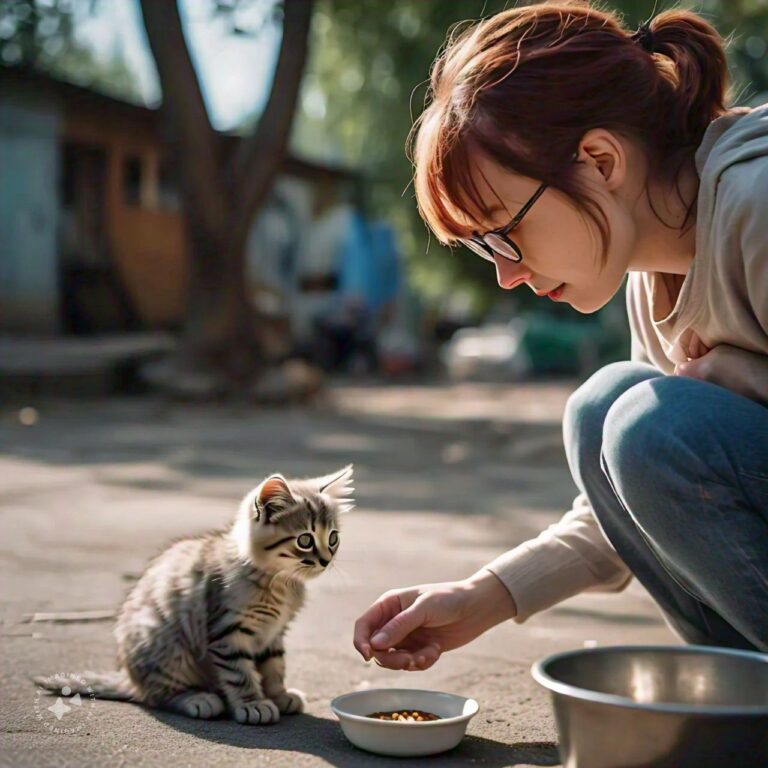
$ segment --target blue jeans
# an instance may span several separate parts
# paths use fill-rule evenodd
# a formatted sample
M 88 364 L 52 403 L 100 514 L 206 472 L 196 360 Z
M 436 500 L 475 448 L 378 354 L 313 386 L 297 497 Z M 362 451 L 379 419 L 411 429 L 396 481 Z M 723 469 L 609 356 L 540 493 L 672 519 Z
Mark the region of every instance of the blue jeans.
M 623 362 L 601 368 L 571 396 L 564 415 L 564 438 L 569 465 L 576 484 L 589 499 L 600 526 L 621 558 L 658 604 L 671 627 L 687 642 L 768 651 L 768 408 L 715 385 L 683 377 L 665 375 L 647 364 Z

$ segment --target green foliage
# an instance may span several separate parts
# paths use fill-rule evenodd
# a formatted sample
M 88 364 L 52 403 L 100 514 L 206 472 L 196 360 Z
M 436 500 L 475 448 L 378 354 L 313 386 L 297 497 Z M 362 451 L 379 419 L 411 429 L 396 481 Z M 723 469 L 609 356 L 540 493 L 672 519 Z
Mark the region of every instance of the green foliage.
M 0 0 L 0 64 L 5 65 L 30 67 L 47 72 L 54 76 L 131 101 L 141 101 L 140 92 L 119 48 L 113 50 L 108 60 L 101 59 L 75 35 L 77 23 L 89 15 L 98 13 L 99 0 Z
M 450 291 L 466 291 L 481 305 L 498 296 L 491 267 L 459 249 L 452 252 L 432 239 L 418 216 L 411 184 L 412 169 L 403 152 L 411 125 L 423 107 L 430 67 L 450 28 L 458 22 L 486 17 L 513 3 L 505 0 L 319 0 L 313 23 L 311 57 L 304 84 L 302 112 L 298 117 L 293 142 L 297 150 L 317 155 L 317 147 L 332 147 L 332 158 L 364 170 L 373 181 L 370 206 L 377 214 L 387 216 L 396 224 L 414 285 L 428 298 L 437 299 Z M 731 61 L 740 101 L 768 88 L 768 63 L 764 42 L 768 37 L 768 2 L 764 0 L 703 0 L 697 3 L 685 3 L 717 25 L 724 37 L 737 30 L 731 45 Z M 623 0 L 606 4 L 621 10 L 628 26 L 633 27 L 671 4 L 660 0 Z M 519 297 L 524 302 L 535 297 Z
M 411 125 L 423 106 L 430 66 L 450 26 L 461 19 L 478 19 L 481 13 L 491 13 L 503 8 L 503 1 L 459 0 L 452 2 L 400 0 L 384 3 L 379 0 L 320 0 L 314 14 L 310 63 L 305 76 L 302 114 L 298 118 L 293 145 L 300 151 L 312 152 L 317 146 L 334 148 L 333 158 L 362 169 L 372 181 L 369 204 L 372 210 L 394 221 L 404 250 L 408 255 L 411 280 L 424 295 L 435 299 L 460 285 L 479 299 L 483 299 L 489 275 L 489 265 L 458 257 L 432 239 L 417 214 L 411 181 L 412 170 L 405 156 L 405 144 Z
M 717 27 L 719 31 L 729 42 L 728 48 L 735 103 L 764 103 L 768 98 L 768 0 L 702 0 L 701 11 L 705 17 Z

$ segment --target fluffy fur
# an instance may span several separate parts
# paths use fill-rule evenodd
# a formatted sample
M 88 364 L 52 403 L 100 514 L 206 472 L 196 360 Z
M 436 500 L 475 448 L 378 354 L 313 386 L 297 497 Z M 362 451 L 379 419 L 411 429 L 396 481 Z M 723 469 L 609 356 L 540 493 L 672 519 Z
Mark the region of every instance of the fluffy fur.
M 97 697 L 133 701 L 203 719 L 225 714 L 241 723 L 262 724 L 277 722 L 281 715 L 302 712 L 305 698 L 299 690 L 285 688 L 284 632 L 303 604 L 306 580 L 320 575 L 335 557 L 339 544 L 339 515 L 352 509 L 352 465 L 330 476 L 289 481 L 279 474 L 271 475 L 243 499 L 234 522 L 228 529 L 177 541 L 151 562 L 121 607 L 114 631 L 118 648 L 118 672 L 103 674 L 84 672 L 85 685 L 76 678 L 35 679 L 37 683 L 58 693 L 66 685 L 74 693 L 94 693 Z

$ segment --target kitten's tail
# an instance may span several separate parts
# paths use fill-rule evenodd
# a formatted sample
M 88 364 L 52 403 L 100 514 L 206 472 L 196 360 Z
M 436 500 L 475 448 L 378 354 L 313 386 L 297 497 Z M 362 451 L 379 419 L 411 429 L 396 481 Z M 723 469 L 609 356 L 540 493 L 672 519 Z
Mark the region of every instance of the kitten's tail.
M 32 678 L 35 683 L 46 690 L 62 695 L 69 696 L 76 694 L 83 696 L 95 696 L 96 698 L 138 702 L 140 698 L 138 692 L 125 671 L 118 671 L 102 673 L 86 671 L 81 674 L 58 674 L 51 676 L 37 676 Z

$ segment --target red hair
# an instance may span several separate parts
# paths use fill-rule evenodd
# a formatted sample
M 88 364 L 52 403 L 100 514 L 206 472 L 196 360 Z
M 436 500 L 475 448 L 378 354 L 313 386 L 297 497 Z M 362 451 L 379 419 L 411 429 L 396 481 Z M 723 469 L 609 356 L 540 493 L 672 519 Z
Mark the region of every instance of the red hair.
M 614 12 L 595 9 L 587 1 L 567 0 L 508 9 L 450 36 L 433 65 L 426 108 L 413 127 L 407 147 L 415 169 L 415 191 L 420 215 L 442 243 L 453 244 L 487 222 L 490 213 L 473 180 L 473 154 L 480 152 L 509 171 L 547 183 L 569 195 L 599 228 L 605 253 L 609 242 L 608 225 L 602 210 L 577 183 L 570 160 L 587 130 L 601 127 L 639 141 L 649 161 L 649 178 L 677 181 L 685 163 L 691 161 L 709 123 L 725 111 L 727 68 L 722 39 L 711 25 L 691 11 L 672 10 L 661 13 L 649 24 L 655 46 L 652 54 L 635 41 Z M 688 209 L 687 222 L 695 206 L 695 199 Z

